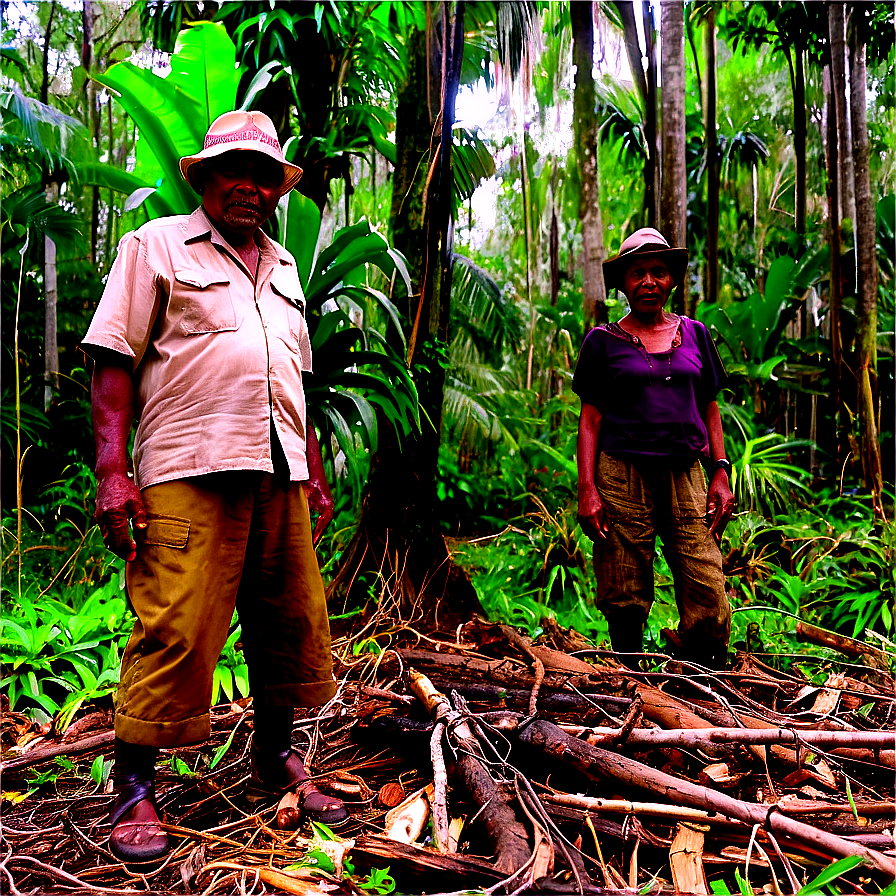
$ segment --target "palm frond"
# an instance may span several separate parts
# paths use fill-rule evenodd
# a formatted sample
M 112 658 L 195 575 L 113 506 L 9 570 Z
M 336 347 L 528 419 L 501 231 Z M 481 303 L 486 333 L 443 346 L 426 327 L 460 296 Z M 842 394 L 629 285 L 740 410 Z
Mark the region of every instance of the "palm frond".
M 505 348 L 519 341 L 522 331 L 522 327 L 517 306 L 506 299 L 500 286 L 485 270 L 463 255 L 454 254 L 454 264 L 452 314 L 452 323 L 455 335 L 453 342 L 459 339 L 465 339 L 474 345 L 483 361 L 500 365 Z
M 13 81 L 9 81 L 0 92 L 0 107 L 18 122 L 25 137 L 37 153 L 54 165 L 65 164 L 68 145 L 75 136 L 84 131 L 83 125 L 76 119 L 51 106 L 31 97 L 26 96 L 19 85 Z

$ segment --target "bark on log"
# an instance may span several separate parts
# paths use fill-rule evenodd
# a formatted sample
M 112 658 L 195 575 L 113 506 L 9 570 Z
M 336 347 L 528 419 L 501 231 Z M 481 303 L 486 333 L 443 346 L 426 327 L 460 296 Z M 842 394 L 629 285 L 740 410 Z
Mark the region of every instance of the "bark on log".
M 617 754 L 597 748 L 567 735 L 554 724 L 536 719 L 517 736 L 520 742 L 535 747 L 577 769 L 594 780 L 602 781 L 608 778 L 618 783 L 663 795 L 671 801 L 720 813 L 752 825 L 768 825 L 772 832 L 788 837 L 792 841 L 837 859 L 858 854 L 871 866 L 896 878 L 896 860 L 880 853 L 785 816 L 774 807 L 741 801 L 709 788 L 679 779 Z
M 495 847 L 495 866 L 507 876 L 514 873 L 527 862 L 531 854 L 526 828 L 517 818 L 506 798 L 481 762 L 467 754 L 462 754 L 455 767 L 454 781 L 462 787 L 482 809 L 481 814 L 490 841 Z
M 431 679 L 450 680 L 460 685 L 470 682 L 484 682 L 492 684 L 505 684 L 518 688 L 528 688 L 530 693 L 537 680 L 521 662 L 508 658 L 490 660 L 464 655 L 421 650 L 399 649 L 383 658 L 382 668 L 394 674 L 398 669 L 398 658 L 408 667 L 423 669 Z M 618 693 L 630 686 L 630 680 L 615 670 L 608 669 L 602 675 L 600 667 L 588 666 L 590 673 L 586 674 L 570 669 L 554 669 L 546 672 L 540 686 L 541 690 L 562 690 L 570 679 L 575 679 L 579 690 L 596 690 L 601 692 Z
M 378 835 L 362 835 L 356 839 L 351 854 L 354 861 L 378 867 L 390 865 L 394 874 L 399 871 L 424 878 L 428 892 L 440 892 L 475 886 L 487 886 L 503 880 L 506 876 L 490 863 L 457 854 L 445 855 L 406 844 L 401 844 Z
M 579 714 L 595 710 L 595 705 L 616 710 L 626 710 L 631 704 L 631 699 L 600 694 L 589 693 L 580 695 L 563 692 L 552 691 L 542 688 L 539 697 L 539 703 L 541 712 Z M 514 688 L 481 684 L 459 684 L 433 676 L 433 685 L 443 691 L 455 691 L 469 701 L 483 703 L 495 703 L 523 709 L 528 708 L 531 691 Z

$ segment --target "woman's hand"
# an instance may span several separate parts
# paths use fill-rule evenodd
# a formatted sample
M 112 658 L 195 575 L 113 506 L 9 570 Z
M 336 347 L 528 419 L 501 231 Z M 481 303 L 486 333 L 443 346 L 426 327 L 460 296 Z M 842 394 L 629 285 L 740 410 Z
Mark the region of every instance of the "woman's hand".
M 714 474 L 707 495 L 707 517 L 709 521 L 709 531 L 720 545 L 722 536 L 729 521 L 736 503 L 730 487 L 727 473 L 722 469 L 717 469 Z
M 579 495 L 578 510 L 578 521 L 586 535 L 593 540 L 601 539 L 606 540 L 609 529 L 605 508 L 596 487 Z

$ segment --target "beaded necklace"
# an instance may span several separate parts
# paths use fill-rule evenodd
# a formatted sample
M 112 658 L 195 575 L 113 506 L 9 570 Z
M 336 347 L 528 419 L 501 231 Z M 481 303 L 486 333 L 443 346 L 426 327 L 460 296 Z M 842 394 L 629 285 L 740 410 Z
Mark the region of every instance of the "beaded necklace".
M 613 335 L 624 339 L 634 346 L 643 354 L 648 366 L 648 384 L 653 385 L 653 373 L 654 367 L 650 354 L 639 337 L 630 333 L 617 323 L 608 323 L 602 328 Z M 681 345 L 682 340 L 681 331 L 683 318 L 679 317 L 678 327 L 668 352 L 655 354 L 666 354 L 668 358 L 668 372 L 664 379 L 664 383 L 667 388 L 671 386 L 672 372 L 672 353 L 674 349 Z

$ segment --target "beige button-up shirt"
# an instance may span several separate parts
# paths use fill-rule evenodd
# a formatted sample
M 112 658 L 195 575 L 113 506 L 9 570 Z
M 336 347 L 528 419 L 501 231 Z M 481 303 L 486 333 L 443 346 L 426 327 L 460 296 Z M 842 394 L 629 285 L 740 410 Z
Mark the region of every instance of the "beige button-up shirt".
M 133 454 L 136 484 L 142 489 L 164 481 L 228 470 L 273 471 L 269 421 L 274 423 L 294 481 L 308 479 L 305 442 L 306 410 L 301 371 L 311 371 L 311 348 L 304 313 L 305 301 L 293 256 L 259 230 L 260 257 L 256 280 L 200 208 L 191 215 L 153 220 L 123 238 L 101 300 L 83 343 L 87 352 L 96 345 L 133 358 L 137 428 Z

